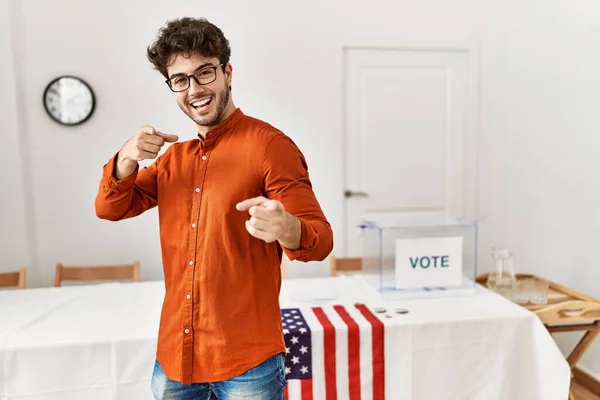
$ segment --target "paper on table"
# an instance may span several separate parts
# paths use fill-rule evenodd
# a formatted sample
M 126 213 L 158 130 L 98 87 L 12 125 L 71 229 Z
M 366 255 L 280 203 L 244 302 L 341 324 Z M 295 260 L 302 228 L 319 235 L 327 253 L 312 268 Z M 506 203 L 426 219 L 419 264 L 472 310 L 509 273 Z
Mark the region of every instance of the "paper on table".
M 364 303 L 379 300 L 381 297 L 377 290 L 372 286 L 361 276 L 339 276 L 334 278 L 330 277 L 298 279 L 289 279 L 283 281 L 280 295 L 280 304 L 287 306 L 292 306 L 295 304 L 312 304 L 316 305 L 331 304 L 335 303 L 338 304 L 346 303 L 350 304 L 358 302 Z
M 319 290 L 313 290 L 302 293 L 295 294 L 290 297 L 292 301 L 306 303 L 325 303 L 336 300 L 337 296 L 334 291 L 321 288 L 317 289 Z

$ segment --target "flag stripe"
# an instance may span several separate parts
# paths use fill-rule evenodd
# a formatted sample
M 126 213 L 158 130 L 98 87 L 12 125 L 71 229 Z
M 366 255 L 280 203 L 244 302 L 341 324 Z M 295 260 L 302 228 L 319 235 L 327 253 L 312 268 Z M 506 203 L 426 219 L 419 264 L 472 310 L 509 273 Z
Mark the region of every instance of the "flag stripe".
M 313 398 L 321 400 L 326 398 L 325 379 L 325 371 L 324 336 L 322 326 L 316 316 L 311 309 L 300 309 L 306 322 L 310 328 L 311 338 L 311 346 L 312 352 L 311 356 L 312 362 L 312 376 Z
M 287 394 L 288 395 L 287 400 L 302 400 L 300 380 L 296 379 L 290 379 L 287 388 L 288 389 Z
M 323 327 L 324 333 L 324 356 L 325 376 L 326 400 L 336 400 L 337 396 L 336 379 L 336 333 L 334 327 L 331 323 L 328 318 L 320 307 L 316 307 L 312 309 Z
M 349 400 L 361 400 L 361 386 L 360 355 L 360 340 L 358 324 L 354 321 L 347 311 L 343 306 L 333 306 L 348 328 L 348 368 Z
M 304 379 L 306 380 L 301 380 L 301 399 L 304 400 L 312 400 L 313 398 L 313 389 L 312 380 L 310 379 Z
M 336 391 L 337 399 L 349 400 L 350 395 L 349 394 L 348 375 L 349 371 L 348 352 L 348 330 L 346 325 L 342 319 L 332 306 L 328 306 L 326 307 L 322 307 L 323 311 L 328 318 L 335 330 L 335 342 L 336 346 L 335 350 L 336 372 Z
M 289 397 L 288 392 L 288 386 L 285 386 L 284 389 L 284 394 L 283 392 L 284 398 L 286 400 L 290 399 L 289 398 L 288 395 Z
M 372 352 L 372 328 L 370 323 L 362 314 L 359 310 L 353 306 L 351 307 L 346 307 L 346 310 L 359 327 L 360 343 L 360 350 L 361 396 L 361 400 L 373 400 L 373 375 Z
M 384 327 L 382 322 L 374 315 L 370 311 L 364 304 L 357 304 L 356 307 L 372 325 L 372 348 L 373 370 L 373 400 L 383 400 L 385 395 L 384 357 Z

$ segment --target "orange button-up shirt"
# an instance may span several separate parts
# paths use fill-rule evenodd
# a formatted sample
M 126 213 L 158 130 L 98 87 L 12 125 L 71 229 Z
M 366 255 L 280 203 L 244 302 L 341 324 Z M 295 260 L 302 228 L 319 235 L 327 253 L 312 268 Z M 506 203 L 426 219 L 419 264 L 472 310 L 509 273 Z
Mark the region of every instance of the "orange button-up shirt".
M 158 335 L 157 358 L 169 378 L 185 383 L 221 381 L 240 375 L 275 354 L 285 352 L 279 304 L 282 250 L 292 260 L 306 261 L 322 260 L 331 252 L 333 245 L 332 230 L 313 192 L 304 156 L 288 136 L 266 123 L 245 115 L 239 108 L 220 125 L 207 132 L 205 137 L 173 144 L 149 166 L 136 170 L 132 175 L 120 180 L 115 179 L 116 155 L 105 164 L 95 205 L 98 217 L 115 221 L 136 216 L 153 207 L 158 206 L 163 266 L 166 289 Z M 244 226 L 249 214 L 236 209 L 237 202 L 262 195 L 282 202 L 286 210 L 301 221 L 301 247 L 293 251 L 281 247 L 278 242 L 267 243 L 250 235 Z

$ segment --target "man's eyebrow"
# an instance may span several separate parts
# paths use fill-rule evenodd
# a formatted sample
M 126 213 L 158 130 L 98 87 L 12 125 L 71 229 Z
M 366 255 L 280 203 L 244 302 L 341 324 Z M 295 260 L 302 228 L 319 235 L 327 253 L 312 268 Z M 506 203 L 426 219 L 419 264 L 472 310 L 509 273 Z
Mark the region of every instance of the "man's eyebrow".
M 212 63 L 205 63 L 203 64 L 202 64 L 194 70 L 194 73 L 202 69 L 210 66 L 214 66 L 214 64 Z M 186 74 L 182 73 L 175 73 L 170 76 L 169 79 L 173 79 L 174 77 L 183 76 L 187 76 Z

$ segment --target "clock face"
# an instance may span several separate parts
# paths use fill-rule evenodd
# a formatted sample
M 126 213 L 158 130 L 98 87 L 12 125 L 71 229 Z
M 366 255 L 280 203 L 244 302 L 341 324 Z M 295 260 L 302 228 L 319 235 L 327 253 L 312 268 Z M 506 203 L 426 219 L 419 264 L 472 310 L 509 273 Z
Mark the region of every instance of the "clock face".
M 47 87 L 44 93 L 44 105 L 46 110 L 50 117 L 60 124 L 67 125 L 77 125 L 82 123 L 88 119 L 93 113 L 95 105 L 95 98 L 93 92 L 87 83 L 79 78 L 71 76 L 62 76 L 52 81 Z

